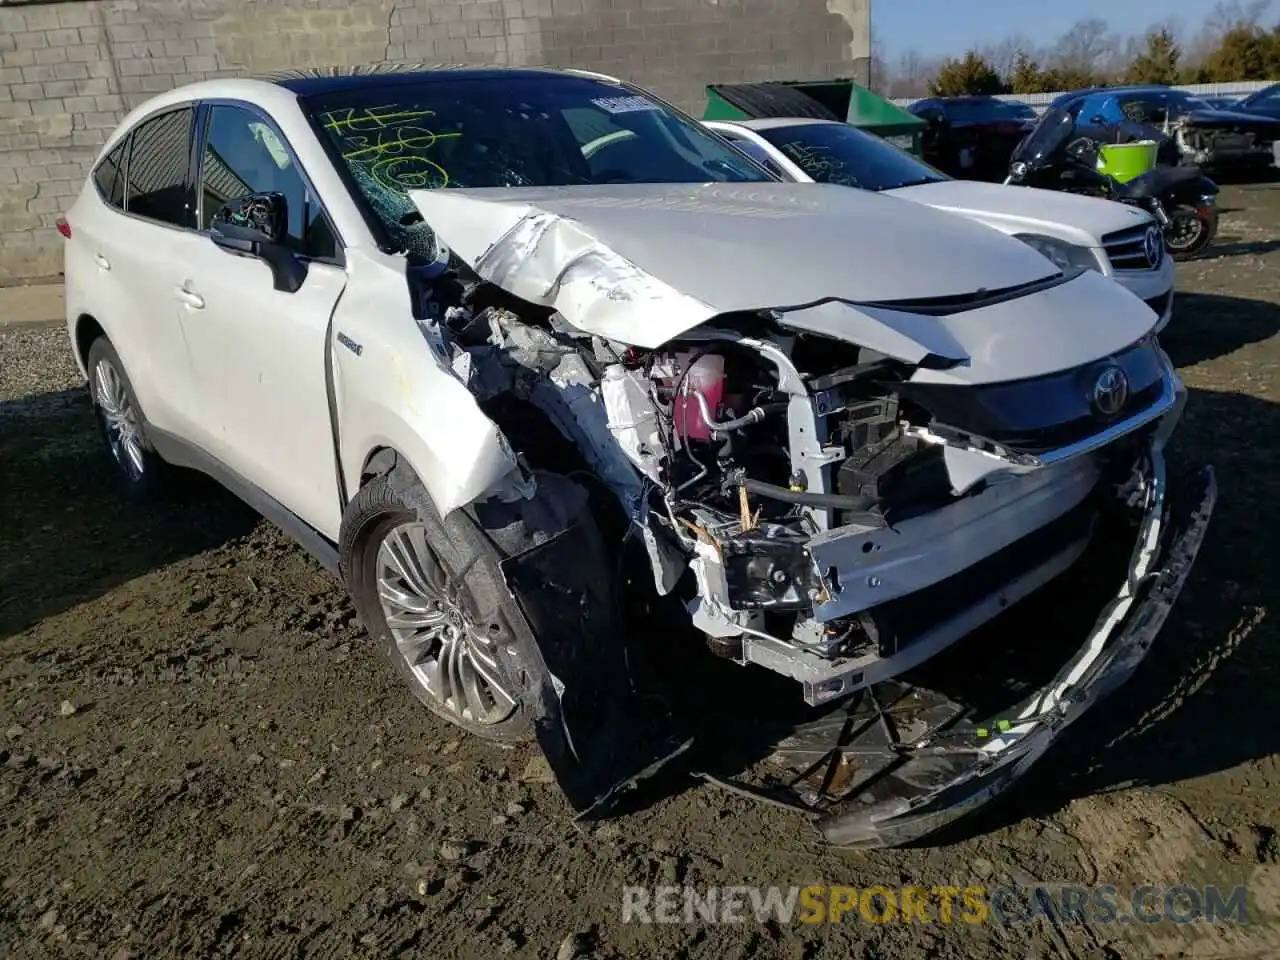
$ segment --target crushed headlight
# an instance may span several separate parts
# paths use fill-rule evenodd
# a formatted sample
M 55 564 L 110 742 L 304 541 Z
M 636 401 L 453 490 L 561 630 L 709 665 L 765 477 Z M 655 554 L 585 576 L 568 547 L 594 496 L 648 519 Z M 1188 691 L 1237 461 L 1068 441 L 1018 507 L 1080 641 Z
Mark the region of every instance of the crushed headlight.
M 1075 267 L 1102 272 L 1100 264 L 1091 249 L 1046 236 L 1030 234 L 1017 234 L 1015 237 L 1035 249 L 1063 270 Z

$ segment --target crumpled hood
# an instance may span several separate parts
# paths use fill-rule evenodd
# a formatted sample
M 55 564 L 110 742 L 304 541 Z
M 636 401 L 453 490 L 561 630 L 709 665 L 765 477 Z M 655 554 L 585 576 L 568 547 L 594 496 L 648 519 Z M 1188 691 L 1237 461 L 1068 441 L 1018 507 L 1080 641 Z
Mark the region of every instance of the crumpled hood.
M 1104 235 L 1154 222 L 1149 214 L 1138 208 L 1104 199 L 1042 189 L 962 180 L 950 180 L 889 190 L 886 194 L 972 218 L 1000 230 L 1043 234 L 1090 246 L 1100 246 Z
M 826 298 L 864 303 L 937 298 L 1020 287 L 1056 275 L 1056 268 L 1034 250 L 983 225 L 915 203 L 832 185 L 763 182 L 738 184 L 634 184 L 572 187 L 411 191 L 410 197 L 444 245 L 485 279 L 526 300 L 554 308 L 580 330 L 643 347 L 655 347 L 724 313 L 803 306 Z

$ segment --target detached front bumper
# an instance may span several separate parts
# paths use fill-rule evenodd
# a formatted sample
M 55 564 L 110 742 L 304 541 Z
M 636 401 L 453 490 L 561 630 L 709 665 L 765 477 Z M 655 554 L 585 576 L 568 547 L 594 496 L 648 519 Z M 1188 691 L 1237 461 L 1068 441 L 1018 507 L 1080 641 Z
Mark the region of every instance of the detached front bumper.
M 1026 772 L 1074 720 L 1129 678 L 1147 654 L 1184 586 L 1202 544 L 1218 493 L 1212 468 L 1206 467 L 1182 512 L 1170 508 L 1162 454 L 1158 448 L 1150 453 L 1147 480 L 1141 492 L 1142 518 L 1123 583 L 1103 609 L 1083 643 L 1048 683 L 999 716 L 976 719 L 949 697 L 896 679 L 870 688 L 816 720 L 798 727 L 776 747 L 768 765 L 784 775 L 771 774 L 763 786 L 705 778 L 721 786 L 789 807 L 812 817 L 826 841 L 843 847 L 889 847 L 921 839 L 990 801 Z
M 856 810 L 831 809 L 817 823 L 827 841 L 843 846 L 894 846 L 924 836 L 991 800 L 1030 767 L 1075 719 L 1130 677 L 1150 649 L 1184 586 L 1202 544 L 1218 493 L 1212 468 L 1204 469 L 1188 514 L 1171 524 L 1162 459 L 1157 452 L 1153 459 L 1154 480 L 1146 515 L 1140 529 L 1126 580 L 1110 604 L 1102 612 L 1084 644 L 1051 681 L 1005 715 L 1013 719 L 925 735 L 900 747 L 904 756 L 902 767 L 892 778 L 910 789 L 891 799 L 854 800 Z

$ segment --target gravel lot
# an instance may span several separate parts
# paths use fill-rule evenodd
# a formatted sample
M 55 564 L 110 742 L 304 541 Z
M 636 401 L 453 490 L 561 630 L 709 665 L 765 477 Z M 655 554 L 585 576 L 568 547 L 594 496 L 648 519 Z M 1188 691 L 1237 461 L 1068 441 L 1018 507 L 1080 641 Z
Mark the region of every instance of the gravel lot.
M 1152 655 L 1127 688 L 1084 719 L 1025 781 L 938 846 L 860 855 L 822 849 L 795 818 L 704 787 L 678 786 L 633 815 L 589 828 L 577 826 L 531 749 L 504 750 L 467 740 L 417 706 L 355 627 L 352 609 L 330 579 L 280 534 L 222 493 L 201 485 L 180 502 L 143 510 L 118 501 L 61 328 L 0 328 L 0 754 L 0 955 L 11 957 L 298 956 L 804 958 L 880 957 L 996 958 L 1265 957 L 1280 956 L 1280 737 L 1276 569 L 1280 569 L 1280 185 L 1227 187 L 1220 245 L 1209 259 L 1180 267 L 1180 311 L 1164 340 L 1193 391 L 1173 453 L 1176 466 L 1215 463 L 1222 499 L 1196 573 Z M 638 926 L 619 923 L 623 884 L 990 884 L 1012 882 L 1249 886 L 1249 925 L 867 925 Z

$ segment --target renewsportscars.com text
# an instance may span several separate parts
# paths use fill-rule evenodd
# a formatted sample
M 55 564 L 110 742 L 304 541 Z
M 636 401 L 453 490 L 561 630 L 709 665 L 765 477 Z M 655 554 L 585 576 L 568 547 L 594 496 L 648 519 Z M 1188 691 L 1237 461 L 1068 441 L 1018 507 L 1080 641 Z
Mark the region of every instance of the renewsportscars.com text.
M 1142 886 L 1125 893 L 1109 885 L 1036 887 L 1000 886 L 942 886 L 866 887 L 810 885 L 803 887 L 623 887 L 622 923 L 654 924 L 830 923 L 1021 924 L 1043 919 L 1088 924 L 1247 923 L 1245 887 Z

